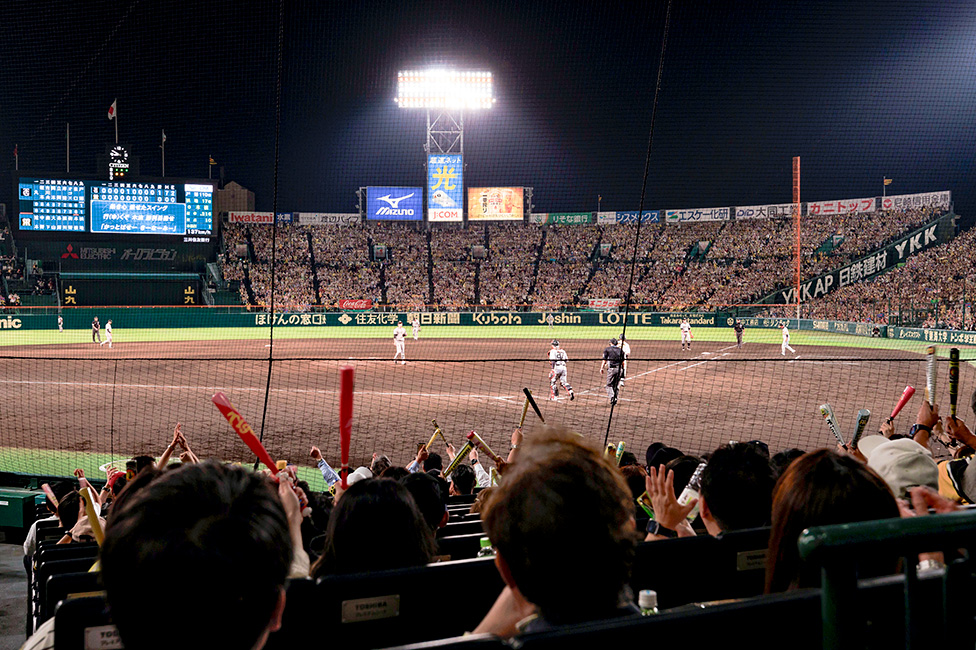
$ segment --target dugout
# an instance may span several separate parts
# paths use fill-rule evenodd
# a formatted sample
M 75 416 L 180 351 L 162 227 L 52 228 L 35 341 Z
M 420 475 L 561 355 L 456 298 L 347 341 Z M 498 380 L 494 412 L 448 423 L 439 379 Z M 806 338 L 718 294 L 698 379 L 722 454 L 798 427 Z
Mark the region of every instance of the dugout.
M 204 304 L 203 285 L 200 275 L 195 273 L 80 272 L 62 272 L 59 277 L 58 288 L 61 305 L 66 307 L 81 306 L 96 306 L 197 305 Z

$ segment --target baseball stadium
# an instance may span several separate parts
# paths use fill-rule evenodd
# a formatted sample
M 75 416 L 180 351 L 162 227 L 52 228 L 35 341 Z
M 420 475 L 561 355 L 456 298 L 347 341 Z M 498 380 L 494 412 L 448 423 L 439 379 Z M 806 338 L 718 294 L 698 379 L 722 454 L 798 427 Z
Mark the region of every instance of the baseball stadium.
M 22 32 L 8 45 L 10 116 L 0 119 L 0 138 L 13 152 L 0 193 L 0 533 L 15 560 L 0 576 L 18 613 L 0 621 L 0 648 L 160 647 L 161 610 L 209 606 L 166 586 L 127 606 L 119 585 L 183 570 L 197 572 L 216 603 L 209 622 L 190 614 L 186 626 L 210 645 L 276 648 L 328 638 L 351 648 L 503 648 L 686 639 L 718 640 L 730 624 L 756 623 L 751 646 L 812 648 L 971 645 L 976 625 L 963 595 L 976 581 L 971 551 L 976 522 L 976 438 L 964 422 L 976 417 L 976 268 L 971 129 L 931 101 L 937 95 L 962 112 L 973 109 L 972 68 L 925 59 L 956 48 L 954 23 L 976 26 L 976 12 L 945 8 L 935 34 L 915 27 L 925 8 L 899 2 L 880 20 L 863 8 L 757 6 L 739 11 L 699 3 L 650 5 L 639 12 L 544 2 L 520 17 L 521 7 L 321 7 L 313 3 L 220 6 L 164 0 L 158 12 L 135 0 L 120 7 L 60 8 L 44 19 L 23 6 L 0 9 Z M 54 32 L 90 28 L 88 39 L 59 60 Z M 460 612 L 443 596 L 450 583 L 480 585 Z M 547 24 L 570 48 L 544 47 L 525 20 Z M 906 61 L 878 77 L 863 71 L 892 50 Z M 416 491 L 420 476 L 434 485 L 434 523 Z M 15 47 L 38 42 L 43 71 Z M 430 621 L 435 598 L 454 621 Z M 567 596 L 577 587 L 593 593 L 586 607 Z M 393 21 L 389 42 L 365 44 Z M 824 33 L 838 23 L 860 38 Z M 865 113 L 889 120 L 884 136 Z M 554 578 L 570 562 L 580 574 Z

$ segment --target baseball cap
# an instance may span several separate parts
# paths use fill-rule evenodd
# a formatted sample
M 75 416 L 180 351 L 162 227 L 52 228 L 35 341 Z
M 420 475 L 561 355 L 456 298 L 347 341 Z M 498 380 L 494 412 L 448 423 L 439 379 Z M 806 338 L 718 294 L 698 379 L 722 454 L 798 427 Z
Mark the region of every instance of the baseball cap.
M 616 345 L 617 343 L 617 339 L 613 338 L 612 337 L 609 341 L 609 344 L 612 345 Z
M 361 466 L 347 476 L 347 485 L 350 486 L 361 480 L 374 478 L 371 470 L 364 466 Z
M 560 344 L 558 340 L 554 340 L 550 343 L 554 347 L 558 347 Z
M 891 488 L 896 497 L 905 497 L 908 489 L 917 486 L 928 486 L 938 491 L 938 468 L 929 450 L 913 440 L 908 438 L 891 440 L 879 435 L 866 436 L 857 447 L 868 458 L 868 466 L 877 472 Z
M 623 341 L 624 339 L 625 341 L 625 336 L 623 333 L 619 336 L 619 340 Z

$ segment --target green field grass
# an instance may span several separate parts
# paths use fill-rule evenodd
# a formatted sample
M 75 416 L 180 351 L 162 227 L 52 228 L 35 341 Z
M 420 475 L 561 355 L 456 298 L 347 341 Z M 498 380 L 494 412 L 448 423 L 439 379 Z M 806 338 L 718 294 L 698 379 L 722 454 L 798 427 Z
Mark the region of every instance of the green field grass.
M 67 454 L 58 450 L 32 449 L 13 447 L 3 447 L 0 456 L 0 471 L 30 474 L 71 477 L 76 469 L 82 469 L 86 477 L 94 479 L 103 479 L 106 475 L 98 468 L 107 463 L 111 463 L 120 470 L 124 470 L 127 457 L 93 452 L 71 452 Z M 317 468 L 299 467 L 297 471 L 299 478 L 307 481 L 312 491 L 324 491 L 326 486 L 321 474 Z
M 509 339 L 548 340 L 554 338 L 564 340 L 599 340 L 619 336 L 621 326 L 584 326 L 562 325 L 550 329 L 546 326 L 502 326 L 484 327 L 429 325 L 422 330 L 421 338 L 452 339 Z M 140 343 L 236 340 L 268 340 L 269 328 L 189 328 L 181 329 L 148 329 L 119 329 L 114 332 L 114 345 L 123 346 L 131 341 Z M 928 345 L 923 342 L 854 336 L 837 333 L 794 331 L 790 333 L 793 347 L 809 345 L 880 350 L 899 350 L 923 354 Z M 274 332 L 275 340 L 365 339 L 389 339 L 392 329 L 387 326 L 349 327 L 277 327 Z M 89 329 L 60 332 L 41 330 L 9 330 L 2 333 L 2 346 L 18 346 L 64 344 L 84 344 L 92 342 Z M 628 341 L 679 341 L 678 327 L 630 326 L 627 331 Z M 713 327 L 699 327 L 692 330 L 696 341 L 735 343 L 731 328 Z M 779 346 L 781 338 L 779 329 L 746 329 L 745 342 Z M 976 359 L 976 349 L 961 347 L 963 360 Z M 939 346 L 939 356 L 948 356 L 948 346 Z M 408 338 L 408 346 L 413 342 Z

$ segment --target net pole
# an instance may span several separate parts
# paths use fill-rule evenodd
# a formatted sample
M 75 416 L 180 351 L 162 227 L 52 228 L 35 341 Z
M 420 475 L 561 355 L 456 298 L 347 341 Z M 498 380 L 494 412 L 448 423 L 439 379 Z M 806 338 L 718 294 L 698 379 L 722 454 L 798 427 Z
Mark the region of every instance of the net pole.
M 275 289 L 276 285 L 277 214 L 278 204 L 280 149 L 281 102 L 284 14 L 284 0 L 279 1 L 276 83 L 275 92 L 275 130 L 274 163 L 271 252 L 270 311 L 271 321 L 269 331 L 269 344 L 267 376 L 261 420 L 259 440 L 263 442 L 267 417 L 267 412 L 270 393 L 274 362 Z M 254 470 L 258 467 L 260 460 L 256 458 L 254 464 Z
M 796 317 L 798 321 L 800 317 L 800 292 L 801 270 L 801 231 L 800 208 L 800 156 L 793 157 L 793 195 L 794 211 L 796 231 L 796 287 L 795 291 L 796 309 Z
M 654 128 L 662 79 L 671 12 L 671 0 L 667 5 L 661 44 L 661 49 L 650 122 L 649 135 L 639 204 L 632 259 L 626 299 L 624 307 L 624 319 L 622 336 L 625 335 L 631 304 L 639 243 L 639 239 L 645 201 L 648 176 L 652 149 Z M 612 424 L 615 405 L 611 404 L 610 412 L 608 417 L 604 445 L 606 447 Z

